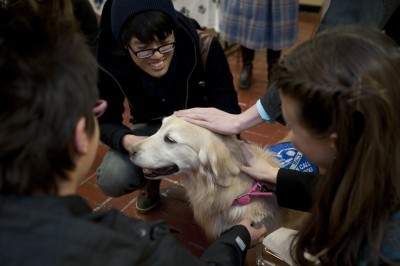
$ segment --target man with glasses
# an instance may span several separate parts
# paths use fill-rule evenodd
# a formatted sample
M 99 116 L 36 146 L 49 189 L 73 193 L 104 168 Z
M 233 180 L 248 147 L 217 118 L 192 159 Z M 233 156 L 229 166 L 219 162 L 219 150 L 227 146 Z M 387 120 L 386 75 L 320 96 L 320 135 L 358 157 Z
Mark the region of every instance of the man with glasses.
M 129 158 L 128 150 L 131 145 L 153 134 L 159 129 L 162 119 L 178 110 L 195 107 L 214 107 L 229 113 L 236 114 L 241 112 L 233 82 L 233 78 L 224 52 L 217 38 L 212 41 L 204 67 L 199 45 L 198 23 L 175 10 L 170 0 L 110 0 L 105 3 L 101 17 L 97 53 L 97 59 L 100 69 L 98 85 L 101 97 L 108 101 L 108 108 L 100 119 L 100 139 L 110 147 L 97 171 L 97 182 L 103 193 L 115 197 L 129 193 L 138 189 L 143 189 L 136 202 L 138 212 L 145 213 L 157 206 L 160 200 L 159 191 L 160 181 L 148 181 L 143 177 L 142 169 L 132 164 Z M 129 104 L 132 125 L 126 126 L 123 121 L 124 99 Z

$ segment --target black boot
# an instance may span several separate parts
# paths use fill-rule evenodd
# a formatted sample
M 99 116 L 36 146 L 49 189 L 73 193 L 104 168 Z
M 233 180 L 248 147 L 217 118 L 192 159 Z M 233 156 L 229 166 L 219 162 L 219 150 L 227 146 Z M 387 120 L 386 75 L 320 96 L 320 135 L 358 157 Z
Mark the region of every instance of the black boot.
M 239 88 L 243 90 L 249 89 L 251 84 L 252 70 L 252 64 L 250 63 L 251 64 L 246 64 L 244 65 L 239 77 Z
M 243 46 L 240 46 L 242 57 L 242 64 L 243 68 L 241 73 L 239 77 L 239 81 L 238 83 L 239 89 L 243 89 L 244 90 L 250 88 L 251 85 L 252 69 L 253 66 L 252 63 L 254 59 L 255 51 L 251 49 L 247 48 Z
M 160 184 L 161 180 L 148 180 L 137 198 L 136 202 L 136 206 L 137 212 L 142 213 L 140 214 L 145 214 L 152 210 L 153 209 L 159 204 L 160 200 L 160 192 L 159 194 Z
M 278 63 L 281 55 L 281 50 L 277 50 L 267 49 L 267 57 L 268 75 L 268 88 L 273 78 L 274 69 Z
M 273 76 L 274 69 L 277 63 L 278 62 L 269 62 L 268 65 L 268 89 L 269 87 L 269 86 L 271 83 Z

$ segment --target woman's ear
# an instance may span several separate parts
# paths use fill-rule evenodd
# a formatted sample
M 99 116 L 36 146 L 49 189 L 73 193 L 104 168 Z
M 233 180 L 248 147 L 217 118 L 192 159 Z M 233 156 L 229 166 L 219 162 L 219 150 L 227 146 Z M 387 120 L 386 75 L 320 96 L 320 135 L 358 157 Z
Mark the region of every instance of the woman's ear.
M 81 155 L 86 154 L 88 151 L 89 142 L 87 132 L 85 131 L 86 125 L 86 118 L 82 117 L 81 117 L 77 123 L 75 129 L 75 133 L 74 148 L 77 153 Z
M 330 146 L 335 153 L 336 155 L 337 147 L 336 148 L 337 139 L 338 137 L 336 132 L 332 133 L 331 133 L 329 137 Z

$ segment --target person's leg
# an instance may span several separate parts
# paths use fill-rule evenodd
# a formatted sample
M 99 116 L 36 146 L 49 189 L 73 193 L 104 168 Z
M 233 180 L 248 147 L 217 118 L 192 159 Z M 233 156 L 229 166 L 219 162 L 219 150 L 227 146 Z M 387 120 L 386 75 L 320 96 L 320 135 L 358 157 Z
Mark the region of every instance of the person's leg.
M 242 89 L 247 89 L 251 86 L 252 68 L 253 67 L 252 63 L 254 59 L 255 51 L 251 49 L 247 48 L 243 46 L 240 46 L 241 50 L 242 58 L 242 70 L 239 77 L 239 88 Z
M 272 74 L 274 70 L 274 69 L 278 62 L 281 55 L 281 50 L 277 50 L 267 49 L 267 57 L 268 75 L 268 84 L 270 83 Z
M 136 166 L 131 162 L 128 154 L 124 154 L 119 152 L 112 149 L 109 149 L 105 155 L 97 171 L 97 183 L 103 193 L 109 196 L 114 197 L 118 197 L 132 192 L 145 185 L 146 181 L 143 175 L 142 169 Z

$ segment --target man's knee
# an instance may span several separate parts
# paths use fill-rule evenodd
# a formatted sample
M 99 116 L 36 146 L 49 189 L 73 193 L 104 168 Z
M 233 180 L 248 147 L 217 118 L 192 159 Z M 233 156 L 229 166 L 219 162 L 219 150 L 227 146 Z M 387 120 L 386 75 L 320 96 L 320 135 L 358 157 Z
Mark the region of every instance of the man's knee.
M 111 150 L 106 153 L 103 160 L 98 169 L 96 175 L 97 184 L 104 194 L 114 197 L 118 197 L 132 192 L 143 186 L 145 182 L 145 179 L 142 172 L 142 169 L 136 166 L 129 161 L 129 156 Z

